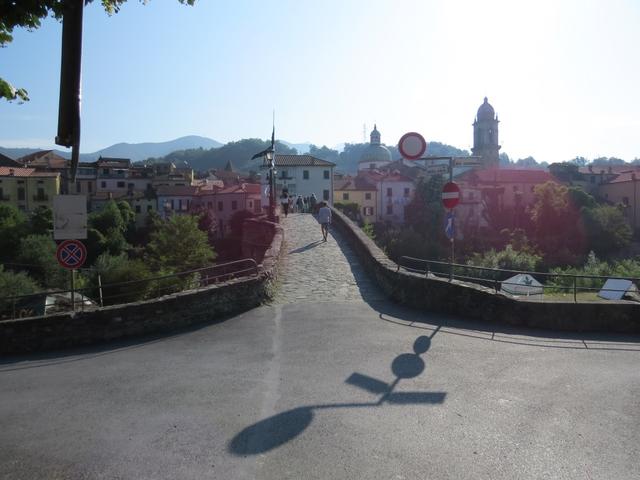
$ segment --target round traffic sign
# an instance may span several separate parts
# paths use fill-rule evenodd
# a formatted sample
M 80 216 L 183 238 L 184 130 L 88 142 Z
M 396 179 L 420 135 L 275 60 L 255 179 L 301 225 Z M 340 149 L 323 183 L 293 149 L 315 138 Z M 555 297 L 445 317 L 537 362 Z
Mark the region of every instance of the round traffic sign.
M 453 182 L 449 182 L 444 185 L 442 192 L 442 198 L 443 204 L 445 208 L 451 209 L 457 206 L 460 200 L 460 190 L 457 184 Z
M 422 157 L 426 151 L 427 145 L 423 136 L 416 132 L 410 132 L 403 135 L 400 139 L 398 146 L 400 152 L 403 158 L 410 160 L 416 160 Z
M 66 240 L 57 246 L 56 257 L 61 266 L 67 269 L 78 269 L 83 265 L 87 257 L 87 250 L 83 243 L 78 240 Z

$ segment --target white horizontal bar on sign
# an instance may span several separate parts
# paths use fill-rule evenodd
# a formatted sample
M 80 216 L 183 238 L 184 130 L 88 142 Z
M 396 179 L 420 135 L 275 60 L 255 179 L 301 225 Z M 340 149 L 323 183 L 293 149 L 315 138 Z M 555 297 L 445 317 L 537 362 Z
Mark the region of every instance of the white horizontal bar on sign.
M 442 195 L 442 199 L 452 199 L 459 198 L 459 192 L 443 192 Z

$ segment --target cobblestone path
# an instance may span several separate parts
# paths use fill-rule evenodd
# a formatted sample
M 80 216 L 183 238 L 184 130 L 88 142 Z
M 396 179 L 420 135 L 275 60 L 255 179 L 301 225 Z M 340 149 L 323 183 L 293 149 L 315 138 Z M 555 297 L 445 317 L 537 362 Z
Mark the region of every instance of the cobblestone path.
M 285 253 L 280 274 L 279 289 L 273 303 L 325 302 L 346 301 L 383 300 L 384 296 L 366 274 L 352 249 L 335 229 L 331 229 L 327 243 L 323 242 L 320 227 L 315 217 L 310 214 L 291 214 L 286 218 L 281 217 L 281 223 L 285 231 Z

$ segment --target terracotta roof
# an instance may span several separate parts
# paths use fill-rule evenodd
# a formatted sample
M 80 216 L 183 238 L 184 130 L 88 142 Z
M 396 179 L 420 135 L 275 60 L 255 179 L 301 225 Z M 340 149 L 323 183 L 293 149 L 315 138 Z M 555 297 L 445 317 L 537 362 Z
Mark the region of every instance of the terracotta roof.
M 545 170 L 539 169 L 510 169 L 492 168 L 490 169 L 483 169 L 473 170 L 459 176 L 459 178 L 464 181 L 483 183 L 527 183 L 540 184 L 549 181 L 557 182 L 554 176 Z
M 633 170 L 629 170 L 621 173 L 614 178 L 607 182 L 604 184 L 607 184 L 633 182 L 635 176 L 635 181 L 640 181 L 640 168 Z
M 348 176 L 338 180 L 334 180 L 334 190 L 339 191 L 345 190 L 356 191 L 375 191 L 378 189 L 365 178 L 361 176 L 353 177 Z
M 332 167 L 336 164 L 308 155 L 282 155 L 276 153 L 275 160 L 275 166 L 311 166 Z
M 216 193 L 219 194 L 245 193 L 253 194 L 260 194 L 261 190 L 260 184 L 255 184 L 243 183 L 239 185 L 234 185 L 220 190 Z
M 96 162 L 99 167 L 104 167 L 125 168 L 129 168 L 131 164 L 131 159 L 120 158 L 100 157 Z
M 603 173 L 608 175 L 617 174 L 632 170 L 637 167 L 628 164 L 626 165 L 614 165 L 610 166 L 606 165 L 592 165 L 589 171 L 590 166 L 581 167 L 577 170 L 583 174 L 599 174 Z M 608 169 L 611 168 L 611 171 Z
M 198 188 L 197 186 L 166 186 L 165 185 L 157 187 L 157 196 L 192 196 L 197 194 Z
M 20 168 L 0 167 L 0 176 L 28 177 L 36 170 L 32 168 Z
M 35 167 L 48 168 L 63 169 L 68 168 L 69 164 L 68 160 L 60 156 L 51 150 L 44 150 L 31 153 L 20 158 L 17 160 L 23 165 L 29 167 Z

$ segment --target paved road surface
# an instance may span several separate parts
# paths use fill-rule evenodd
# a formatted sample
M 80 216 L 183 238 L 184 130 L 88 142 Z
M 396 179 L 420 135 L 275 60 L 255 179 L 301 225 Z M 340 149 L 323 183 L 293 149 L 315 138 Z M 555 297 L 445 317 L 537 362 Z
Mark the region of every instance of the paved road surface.
M 218 323 L 171 336 L 48 355 L 7 359 L 0 363 L 0 479 L 57 478 L 90 479 L 334 479 L 353 478 L 388 479 L 637 479 L 640 463 L 640 338 L 573 336 L 486 329 L 481 325 L 400 308 L 380 299 L 355 263 L 346 271 L 343 257 L 341 276 L 331 276 L 330 292 L 341 292 L 335 296 L 313 295 L 300 300 L 284 292 L 275 303 Z M 290 254 L 285 275 L 306 264 L 304 284 L 311 291 L 324 292 L 315 270 L 338 264 L 343 251 L 334 237 L 326 244 Z M 290 252 L 305 246 L 315 231 L 312 217 L 300 215 L 286 220 Z M 345 293 L 359 294 L 361 281 L 368 303 Z

